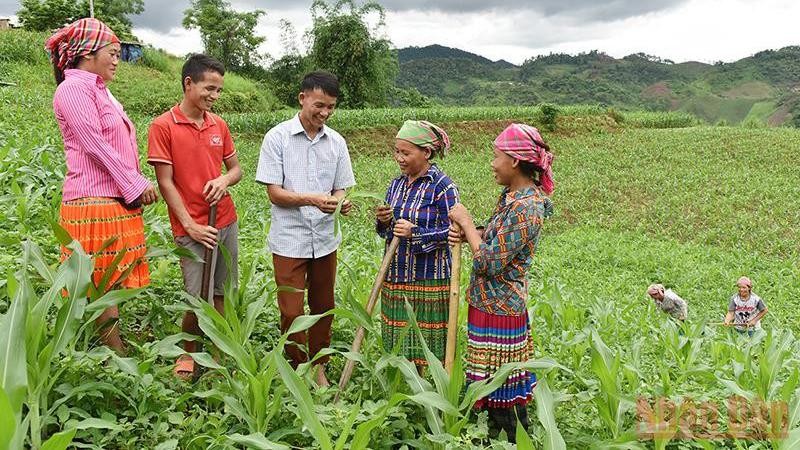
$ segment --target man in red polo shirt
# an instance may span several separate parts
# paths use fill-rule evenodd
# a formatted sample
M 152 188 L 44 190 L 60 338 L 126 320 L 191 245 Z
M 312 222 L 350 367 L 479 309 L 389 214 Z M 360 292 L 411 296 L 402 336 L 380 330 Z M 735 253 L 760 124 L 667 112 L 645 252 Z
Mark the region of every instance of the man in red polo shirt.
M 227 279 L 236 287 L 238 280 L 238 228 L 235 207 L 226 189 L 241 180 L 241 170 L 227 124 L 218 116 L 209 111 L 221 94 L 223 86 L 224 67 L 219 61 L 202 54 L 194 54 L 188 58 L 182 69 L 183 98 L 181 102 L 154 120 L 149 130 L 148 145 L 148 163 L 154 165 L 159 188 L 167 204 L 175 243 L 202 257 L 206 248 L 215 249 L 212 264 L 215 308 L 222 313 L 224 284 Z M 181 267 L 186 290 L 197 297 L 201 294 L 203 263 L 181 257 Z M 194 375 L 195 365 L 190 355 L 184 354 L 176 361 L 175 374 L 185 379 Z M 195 314 L 188 311 L 183 318 L 182 331 L 196 335 L 202 334 Z M 227 267 L 224 257 L 217 257 L 217 244 L 224 245 L 231 255 L 231 267 Z M 217 204 L 217 217 L 216 228 L 208 225 L 209 206 Z M 196 342 L 184 341 L 184 349 L 190 353 L 196 351 Z M 221 170 L 223 163 L 227 169 L 224 175 Z

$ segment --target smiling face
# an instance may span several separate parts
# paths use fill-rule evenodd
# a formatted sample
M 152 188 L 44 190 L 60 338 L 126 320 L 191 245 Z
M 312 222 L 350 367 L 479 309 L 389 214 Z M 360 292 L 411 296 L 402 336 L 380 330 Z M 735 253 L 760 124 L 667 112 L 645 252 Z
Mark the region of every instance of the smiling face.
M 747 284 L 739 282 L 741 283 L 737 283 L 737 287 L 740 298 L 745 299 L 749 298 L 750 293 L 751 289 Z
M 336 106 L 337 98 L 326 93 L 320 88 L 301 92 L 298 97 L 301 106 L 300 115 L 301 122 L 304 126 L 309 128 L 314 131 L 320 130 L 325 123 L 332 115 Z
M 414 144 L 402 139 L 395 139 L 394 158 L 401 170 L 406 175 L 413 176 L 418 175 L 429 167 L 429 159 L 431 155 L 430 150 L 424 150 Z
M 209 111 L 213 105 L 219 98 L 223 90 L 224 78 L 219 72 L 209 70 L 204 72 L 201 78 L 194 82 L 191 77 L 187 76 L 184 80 L 185 89 L 184 94 L 185 99 L 191 104 L 202 111 Z
M 508 187 L 519 172 L 518 161 L 507 154 L 495 148 L 494 151 L 494 158 L 491 163 L 491 167 L 493 171 L 496 183 Z
M 121 54 L 121 47 L 119 43 L 111 43 L 99 49 L 92 54 L 83 56 L 78 66 L 79 69 L 88 71 L 96 74 L 103 78 L 104 81 L 110 81 L 114 79 Z

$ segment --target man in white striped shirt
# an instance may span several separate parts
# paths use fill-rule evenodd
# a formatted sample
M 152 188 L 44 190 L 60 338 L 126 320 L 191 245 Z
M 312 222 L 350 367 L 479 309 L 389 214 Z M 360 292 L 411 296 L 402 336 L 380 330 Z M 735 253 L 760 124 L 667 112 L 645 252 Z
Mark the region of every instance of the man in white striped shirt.
M 281 314 L 280 328 L 283 333 L 289 328 L 295 318 L 304 314 L 304 291 L 307 285 L 310 314 L 320 314 L 334 308 L 334 289 L 336 269 L 336 250 L 341 242 L 341 236 L 335 233 L 333 214 L 346 189 L 356 185 L 345 139 L 324 124 L 334 111 L 339 93 L 339 85 L 335 75 L 318 70 L 304 76 L 299 95 L 301 110 L 297 115 L 269 130 L 263 139 L 256 176 L 256 181 L 267 185 L 267 191 L 271 204 L 271 222 L 268 242 L 272 254 L 277 285 L 295 289 L 278 291 L 278 303 Z M 317 353 L 330 345 L 332 316 L 321 319 L 306 332 L 290 334 L 285 351 L 294 367 L 312 358 L 317 366 L 316 380 L 319 386 L 329 386 L 324 369 L 328 356 L 314 358 Z M 348 200 L 343 200 L 341 210 L 342 214 L 347 214 L 352 206 Z M 308 352 L 301 348 L 307 344 Z

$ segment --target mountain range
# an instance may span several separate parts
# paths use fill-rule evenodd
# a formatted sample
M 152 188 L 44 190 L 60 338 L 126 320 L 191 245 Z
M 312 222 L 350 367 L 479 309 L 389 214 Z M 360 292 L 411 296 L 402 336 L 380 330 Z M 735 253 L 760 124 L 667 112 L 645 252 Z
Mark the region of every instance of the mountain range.
M 800 125 L 800 46 L 790 46 L 775 50 L 766 50 L 734 62 L 726 63 L 676 62 L 643 53 L 632 54 L 618 59 L 596 50 L 576 55 L 552 54 L 531 58 L 518 66 L 503 60 L 494 61 L 467 51 L 438 45 L 398 49 L 399 69 L 397 84 L 403 88 L 415 88 L 421 93 L 443 105 L 518 105 L 543 103 L 566 104 L 595 104 L 624 110 L 687 111 L 711 123 L 758 123 L 776 126 L 787 124 Z

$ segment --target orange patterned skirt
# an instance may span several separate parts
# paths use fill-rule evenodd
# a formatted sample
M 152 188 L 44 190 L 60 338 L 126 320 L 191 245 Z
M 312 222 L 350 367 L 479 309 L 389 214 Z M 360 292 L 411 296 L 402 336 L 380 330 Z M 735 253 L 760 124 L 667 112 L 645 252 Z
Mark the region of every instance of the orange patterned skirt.
M 136 288 L 148 285 L 150 280 L 148 266 L 144 257 L 146 252 L 142 208 L 126 209 L 117 199 L 102 197 L 87 197 L 61 203 L 59 224 L 69 233 L 72 238 L 79 242 L 84 250 L 92 257 L 94 262 L 93 280 L 96 286 L 116 256 L 125 248 L 126 252 L 116 269 L 108 285 L 113 286 L 130 266 L 135 266 L 127 277 L 120 282 L 122 286 L 128 288 Z M 62 260 L 68 256 L 70 250 L 62 246 Z M 105 248 L 102 247 L 108 240 L 115 237 L 115 241 Z

